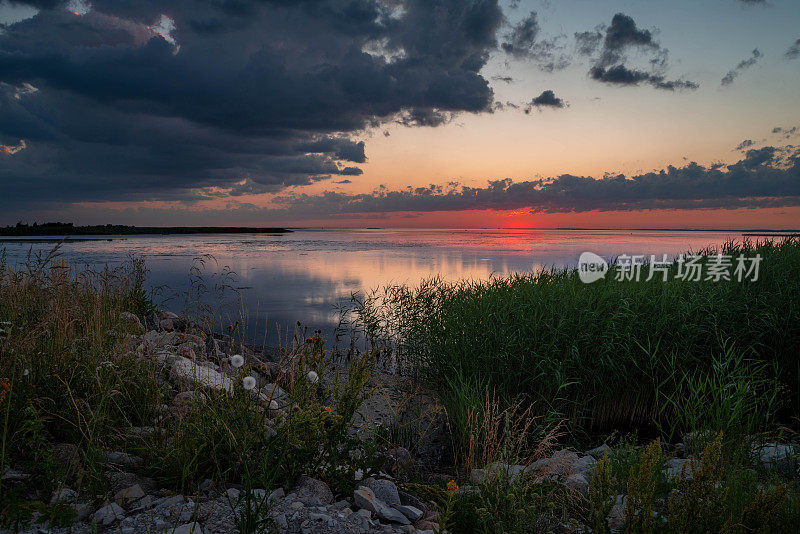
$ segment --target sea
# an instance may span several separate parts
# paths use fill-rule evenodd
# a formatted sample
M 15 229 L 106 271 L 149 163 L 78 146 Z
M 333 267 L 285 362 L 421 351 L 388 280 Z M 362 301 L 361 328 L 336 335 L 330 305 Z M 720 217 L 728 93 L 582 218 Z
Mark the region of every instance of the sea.
M 105 236 L 83 236 L 61 242 L 61 238 L 0 238 L 0 251 L 8 266 L 47 256 L 60 241 L 55 261 L 66 261 L 75 266 L 99 271 L 124 267 L 134 257 L 143 258 L 147 270 L 146 287 L 158 307 L 183 314 L 199 302 L 216 316 L 215 329 L 242 328 L 254 344 L 274 346 L 287 344 L 298 328 L 310 332 L 319 330 L 329 339 L 353 298 L 395 283 L 415 285 L 435 275 L 448 280 L 481 279 L 553 268 L 576 267 L 580 254 L 589 251 L 608 259 L 627 254 L 663 257 L 718 246 L 729 240 L 742 240 L 743 233 L 730 231 L 527 229 L 298 229 L 282 234 L 228 234 Z

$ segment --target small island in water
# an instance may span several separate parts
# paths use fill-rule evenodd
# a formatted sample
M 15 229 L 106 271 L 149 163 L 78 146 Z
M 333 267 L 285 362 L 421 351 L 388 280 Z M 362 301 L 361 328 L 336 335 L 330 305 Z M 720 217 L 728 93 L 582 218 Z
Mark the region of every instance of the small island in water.
M 177 234 L 210 234 L 233 233 L 286 233 L 292 231 L 285 228 L 273 227 L 216 227 L 212 226 L 194 227 L 185 226 L 177 227 L 153 227 L 118 225 L 107 224 L 101 225 L 76 226 L 71 223 L 52 222 L 39 224 L 35 222 L 31 225 L 20 222 L 13 226 L 0 227 L 0 236 L 61 236 L 84 235 L 145 235 L 156 234 L 160 235 Z

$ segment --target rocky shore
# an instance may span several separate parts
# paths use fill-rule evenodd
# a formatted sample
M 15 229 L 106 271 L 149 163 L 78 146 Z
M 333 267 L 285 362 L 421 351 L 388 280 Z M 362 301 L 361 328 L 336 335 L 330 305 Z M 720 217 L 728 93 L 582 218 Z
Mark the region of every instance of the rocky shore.
M 190 494 L 176 493 L 148 475 L 144 459 L 126 451 L 105 451 L 103 476 L 111 490 L 102 502 L 63 484 L 53 493 L 50 504 L 63 504 L 75 510 L 77 521 L 70 527 L 53 528 L 40 516 L 24 532 L 117 532 L 121 533 L 156 532 L 208 534 L 238 532 L 237 523 L 246 506 L 264 510 L 265 529 L 285 533 L 350 533 L 373 532 L 431 534 L 440 530 L 441 507 L 426 495 L 415 494 L 412 489 L 418 481 L 442 485 L 456 477 L 446 462 L 450 440 L 445 413 L 433 394 L 411 378 L 375 373 L 370 383 L 371 393 L 359 410 L 352 429 L 354 436 L 380 428 L 403 428 L 414 436 L 414 453 L 396 444 L 380 451 L 385 465 L 376 476 L 359 479 L 352 491 L 336 494 L 326 482 L 303 475 L 286 487 L 245 489 L 241 484 L 218 484 L 208 479 Z M 163 417 L 183 417 L 206 396 L 233 392 L 236 368 L 227 363 L 239 356 L 250 367 L 255 383 L 249 392 L 269 417 L 265 432 L 277 439 L 273 421 L 292 408 L 289 395 L 279 384 L 282 376 L 293 371 L 293 362 L 275 359 L 233 344 L 231 337 L 205 332 L 175 314 L 163 312 L 143 322 L 156 326 L 146 331 L 141 320 L 131 313 L 120 316 L 134 334 L 127 334 L 126 347 L 143 360 L 156 361 L 169 381 L 163 386 L 174 393 L 171 402 L 163 406 Z M 599 461 L 613 450 L 604 444 L 584 452 L 567 449 L 553 450 L 527 465 L 494 463 L 482 469 L 472 469 L 460 487 L 451 482 L 450 490 L 457 496 L 479 491 L 491 479 L 558 485 L 575 495 L 576 503 L 589 498 L 593 474 Z M 754 443 L 754 458 L 764 466 L 796 471 L 797 447 L 789 443 Z M 670 479 L 690 480 L 700 461 L 686 454 L 688 438 L 670 446 L 663 470 Z M 72 443 L 56 444 L 52 454 L 72 480 L 80 477 L 82 449 Z M 564 522 L 554 514 L 530 529 L 560 532 L 591 532 L 586 524 Z M 627 495 L 617 494 L 608 514 L 608 525 L 612 532 L 623 528 Z M 32 475 L 12 465 L 2 473 L 2 488 L 12 488 L 26 482 Z M 130 440 L 160 431 L 157 420 L 150 426 L 129 429 Z M 320 378 L 324 381 L 333 380 L 333 373 Z

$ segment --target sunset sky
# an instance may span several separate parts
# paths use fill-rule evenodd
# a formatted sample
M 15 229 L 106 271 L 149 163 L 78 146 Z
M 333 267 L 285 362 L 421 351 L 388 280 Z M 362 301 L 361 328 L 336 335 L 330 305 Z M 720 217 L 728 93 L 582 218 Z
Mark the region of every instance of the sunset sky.
M 800 228 L 800 3 L 795 0 L 556 1 L 422 0 L 99 0 L 88 2 L 52 0 L 2 1 L 0 10 L 0 224 L 60 220 L 79 224 L 486 227 Z

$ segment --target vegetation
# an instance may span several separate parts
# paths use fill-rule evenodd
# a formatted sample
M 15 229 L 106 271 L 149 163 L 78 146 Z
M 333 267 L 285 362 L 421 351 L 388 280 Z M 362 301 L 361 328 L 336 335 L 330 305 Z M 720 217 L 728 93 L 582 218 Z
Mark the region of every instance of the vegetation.
M 800 407 L 800 238 L 780 241 L 726 243 L 720 251 L 706 249 L 705 254 L 762 256 L 758 281 L 687 281 L 673 278 L 678 266 L 673 264 L 668 281 L 618 281 L 613 275 L 589 285 L 581 282 L 576 270 L 554 270 L 474 281 L 446 282 L 436 277 L 416 287 L 392 286 L 356 302 L 354 328 L 362 330 L 368 342 L 392 348 L 399 359 L 437 389 L 457 429 L 465 426 L 465 414 L 480 407 L 485 391 L 492 391 L 509 405 L 521 393 L 537 417 L 554 421 L 566 420 L 573 433 L 637 427 L 655 430 L 665 428 L 677 435 L 699 425 L 717 428 L 721 418 L 735 418 L 742 431 L 761 431 L 781 417 L 785 423 Z M 688 402 L 698 410 L 680 410 Z
M 205 479 L 242 484 L 242 499 L 252 500 L 251 488 L 268 489 L 292 483 L 300 473 L 319 477 L 337 491 L 352 491 L 356 470 L 367 476 L 377 470 L 378 460 L 369 441 L 358 441 L 349 434 L 354 414 L 370 391 L 366 386 L 374 368 L 374 355 L 367 353 L 342 372 L 330 370 L 322 339 L 314 335 L 286 352 L 285 359 L 296 362 L 276 383 L 287 392 L 290 409 L 283 412 L 265 408 L 242 379 L 256 372 L 248 366 L 240 367 L 232 390 L 216 392 L 189 386 L 193 400 L 185 413 L 173 414 L 164 410 L 178 391 L 168 378 L 169 370 L 137 349 L 142 332 L 137 317 L 147 317 L 154 310 L 142 285 L 145 275 L 143 262 L 136 260 L 124 268 L 99 272 L 76 270 L 52 257 L 43 257 L 16 268 L 0 263 L 0 473 L 13 466 L 33 475 L 28 482 L 14 489 L 0 482 L 0 528 L 19 527 L 40 513 L 54 525 L 71 522 L 76 513 L 68 506 L 50 502 L 52 494 L 65 484 L 100 503 L 108 497 L 107 451 L 120 451 L 144 458 L 143 473 L 176 490 L 192 491 Z M 266 506 L 262 499 L 260 503 L 231 503 L 242 515 L 238 520 L 244 532 L 255 532 L 264 527 L 264 514 L 252 512 Z M 76 454 L 64 459 L 63 444 Z M 311 375 L 331 378 L 309 380 Z
M 432 384 L 446 409 L 452 456 L 448 479 L 417 470 L 399 483 L 407 492 L 437 505 L 440 531 L 471 533 L 554 531 L 587 524 L 596 532 L 758 532 L 789 531 L 800 519 L 800 489 L 796 456 L 763 462 L 758 451 L 765 441 L 787 438 L 793 432 L 800 385 L 796 346 L 800 345 L 800 240 L 724 245 L 724 254 L 762 255 L 761 271 L 757 282 L 621 282 L 611 278 L 586 286 L 573 271 L 547 271 L 533 275 L 449 284 L 434 279 L 415 289 L 395 287 L 359 303 L 356 326 L 366 332 L 368 342 L 400 357 L 426 383 Z M 232 505 L 241 532 L 261 532 L 270 529 L 267 496 L 272 488 L 291 485 L 300 474 L 324 480 L 339 495 L 351 495 L 359 475 L 368 476 L 385 468 L 378 439 L 411 441 L 414 437 L 389 430 L 369 437 L 352 432 L 356 412 L 371 392 L 369 385 L 380 351 L 368 350 L 341 369 L 333 365 L 322 338 L 315 335 L 285 349 L 282 372 L 218 361 L 234 386 L 218 391 L 177 383 L 160 360 L 139 350 L 142 326 L 156 312 L 144 288 L 145 270 L 139 259 L 118 270 L 78 271 L 49 255 L 13 268 L 0 261 L 0 471 L 21 466 L 33 477 L 14 489 L 0 481 L 0 528 L 16 528 L 38 515 L 54 525 L 70 525 L 76 511 L 49 497 L 65 483 L 101 504 L 109 495 L 105 456 L 110 449 L 143 457 L 142 473 L 179 492 L 193 493 L 206 479 L 243 488 Z M 587 472 L 586 486 L 565 484 L 569 472 L 550 473 L 536 469 L 539 461 L 550 461 L 565 444 L 584 445 L 601 437 L 613 447 Z M 212 326 L 213 307 L 191 290 L 187 292 L 186 315 L 202 334 Z M 285 407 L 263 400 L 245 379 L 264 374 L 286 391 Z M 189 399 L 179 414 L 166 408 L 180 392 Z M 231 344 L 245 338 L 230 321 Z M 62 444 L 73 444 L 76 455 L 65 460 Z

